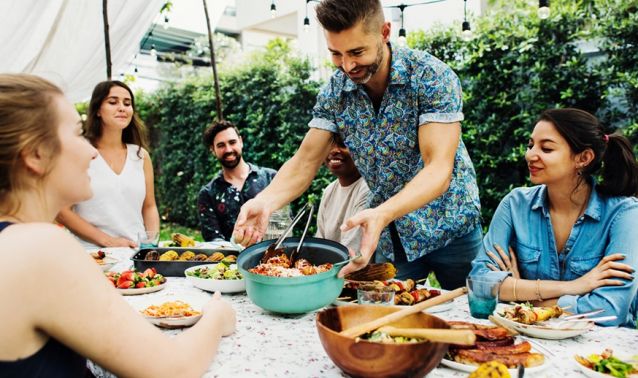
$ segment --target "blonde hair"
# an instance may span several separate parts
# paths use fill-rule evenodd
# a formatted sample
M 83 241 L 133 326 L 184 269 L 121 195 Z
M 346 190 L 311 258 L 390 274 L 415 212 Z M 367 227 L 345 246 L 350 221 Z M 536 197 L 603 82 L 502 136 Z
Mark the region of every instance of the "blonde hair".
M 26 189 L 28 185 L 27 176 L 27 169 L 24 163 L 23 155 L 35 149 L 42 149 L 47 152 L 47 156 L 56 156 L 59 152 L 61 147 L 58 135 L 57 123 L 58 115 L 53 100 L 58 96 L 62 96 L 63 92 L 57 86 L 46 80 L 36 76 L 24 74 L 0 74 L 0 213 L 7 215 L 13 215 L 21 208 L 15 193 Z M 44 178 L 50 169 L 40 178 Z

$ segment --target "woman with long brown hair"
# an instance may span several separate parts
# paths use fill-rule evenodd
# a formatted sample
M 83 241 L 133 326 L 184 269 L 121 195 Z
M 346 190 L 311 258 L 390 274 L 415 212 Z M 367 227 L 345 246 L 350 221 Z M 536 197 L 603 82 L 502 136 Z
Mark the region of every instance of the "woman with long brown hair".
M 57 219 L 81 239 L 85 247 L 135 247 L 139 234 L 148 231 L 158 232 L 160 221 L 154 194 L 153 169 L 151 160 L 147 150 L 146 129 L 136 112 L 133 93 L 127 85 L 119 81 L 106 81 L 98 84 L 95 88 L 90 102 L 85 130 L 85 135 L 98 152 L 98 156 L 92 163 L 89 171 L 94 195 L 90 200 L 75 204 L 72 208 L 62 210 Z

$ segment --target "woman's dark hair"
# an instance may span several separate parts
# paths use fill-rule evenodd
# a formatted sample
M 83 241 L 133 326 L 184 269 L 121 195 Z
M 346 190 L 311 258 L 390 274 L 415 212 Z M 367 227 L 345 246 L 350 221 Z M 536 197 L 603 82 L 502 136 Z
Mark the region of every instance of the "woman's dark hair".
M 579 109 L 567 108 L 565 109 L 551 109 L 543 112 L 539 120 L 551 122 L 569 145 L 573 153 L 578 154 L 589 148 L 594 152 L 594 158 L 581 172 L 581 180 L 587 179 L 595 174 L 600 173 L 602 180 L 597 186 L 597 190 L 604 195 L 613 196 L 638 196 L 638 164 L 634 155 L 631 142 L 617 131 L 607 136 L 597 118 L 589 113 Z
M 380 0 L 321 0 L 315 9 L 317 19 L 323 28 L 331 32 L 339 32 L 351 28 L 361 21 L 364 21 L 364 30 L 367 32 L 379 31 L 384 21 L 383 9 Z
M 122 137 L 122 142 L 139 146 L 137 154 L 141 159 L 141 148 L 148 150 L 148 141 L 147 128 L 137 114 L 133 92 L 125 83 L 115 80 L 109 80 L 97 84 L 93 91 L 88 110 L 87 120 L 84 126 L 84 131 L 86 137 L 94 147 L 102 135 L 102 121 L 98 114 L 100 108 L 103 102 L 108 96 L 112 87 L 117 86 L 121 87 L 127 90 L 131 97 L 131 105 L 133 109 L 133 116 L 129 125 L 123 130 Z

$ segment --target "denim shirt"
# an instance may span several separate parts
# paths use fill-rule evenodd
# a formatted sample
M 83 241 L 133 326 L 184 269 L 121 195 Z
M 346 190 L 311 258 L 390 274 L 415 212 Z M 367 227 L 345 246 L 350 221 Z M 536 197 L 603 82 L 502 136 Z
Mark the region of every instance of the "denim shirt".
M 376 207 L 396 194 L 423 169 L 424 165 L 418 144 L 418 130 L 420 126 L 431 122 L 450 123 L 463 121 L 461 87 L 457 76 L 447 65 L 426 52 L 391 46 L 391 65 L 389 75 L 389 82 L 377 113 L 363 85 L 356 84 L 338 69 L 319 93 L 309 126 L 340 134 L 350 151 L 356 166 L 366 181 L 371 191 L 371 207 Z M 447 245 L 453 240 L 466 235 L 480 223 L 480 206 L 474 168 L 463 141 L 459 140 L 449 189 L 444 194 L 418 209 L 395 220 L 397 229 L 408 260 L 412 261 Z M 394 260 L 393 248 L 389 230 L 385 228 L 382 233 L 377 248 L 389 259 Z
M 483 242 L 483 248 L 472 264 L 473 268 L 470 275 L 489 275 L 502 281 L 512 273 L 490 271 L 486 265 L 492 261 L 486 254 L 486 250 L 496 252 L 493 246 L 498 243 L 506 252 L 509 245 L 515 250 L 521 278 L 531 280 L 571 281 L 583 276 L 595 267 L 604 256 L 622 252 L 627 258 L 620 261 L 638 270 L 638 199 L 634 197 L 610 197 L 599 194 L 594 184 L 588 204 L 584 213 L 575 223 L 561 253 L 557 252 L 547 199 L 547 189 L 545 185 L 516 189 L 507 195 L 498 206 Z M 580 313 L 602 308 L 606 310 L 602 315 L 616 315 L 618 320 L 606 322 L 601 325 L 620 325 L 635 328 L 638 311 L 638 284 L 635 280 L 615 279 L 623 282 L 623 286 L 602 286 L 584 295 L 564 295 L 557 300 L 560 307 L 570 307 L 570 311 Z

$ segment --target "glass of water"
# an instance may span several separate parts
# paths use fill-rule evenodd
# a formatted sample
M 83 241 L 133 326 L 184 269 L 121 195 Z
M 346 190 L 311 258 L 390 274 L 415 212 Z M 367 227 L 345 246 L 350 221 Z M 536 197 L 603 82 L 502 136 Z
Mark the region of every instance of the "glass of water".
M 263 238 L 263 240 L 268 240 L 275 239 L 279 238 L 290 224 L 292 220 L 290 216 L 290 210 L 289 206 L 285 206 L 271 214 L 267 228 Z

